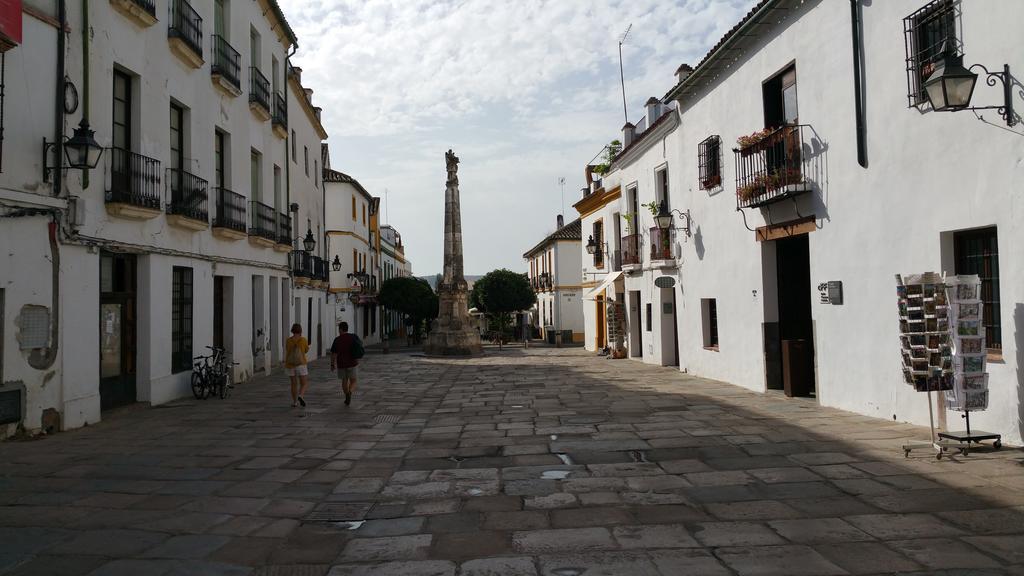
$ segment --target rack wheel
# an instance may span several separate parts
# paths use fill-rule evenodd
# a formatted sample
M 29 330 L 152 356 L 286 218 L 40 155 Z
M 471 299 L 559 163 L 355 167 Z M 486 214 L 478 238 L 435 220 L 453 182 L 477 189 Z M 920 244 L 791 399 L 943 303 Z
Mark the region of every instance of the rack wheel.
M 969 452 L 969 448 L 965 446 L 966 447 L 962 447 L 959 449 L 962 456 L 967 456 Z
M 993 445 L 994 448 L 998 450 L 999 449 L 1003 446 L 1002 445 L 1001 440 L 996 440 Z
M 943 455 L 941 451 L 936 453 L 936 458 L 937 460 L 941 460 Z

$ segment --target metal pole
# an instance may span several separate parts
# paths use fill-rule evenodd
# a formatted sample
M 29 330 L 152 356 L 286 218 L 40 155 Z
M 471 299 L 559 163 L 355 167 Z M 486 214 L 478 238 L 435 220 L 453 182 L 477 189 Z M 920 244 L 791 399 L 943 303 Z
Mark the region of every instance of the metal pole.
M 622 59 L 622 41 L 618 45 L 619 56 L 620 72 L 620 81 L 622 92 L 623 103 L 624 119 L 625 122 L 628 122 L 628 117 L 626 103 L 626 98 L 624 88 L 624 79 Z

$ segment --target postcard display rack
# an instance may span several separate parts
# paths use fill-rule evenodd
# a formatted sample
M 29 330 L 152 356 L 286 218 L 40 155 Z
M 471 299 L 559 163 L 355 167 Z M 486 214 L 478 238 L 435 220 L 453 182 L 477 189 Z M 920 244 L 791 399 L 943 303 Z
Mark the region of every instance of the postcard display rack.
M 981 304 L 978 298 L 980 283 L 977 276 L 960 276 L 948 280 L 934 272 L 917 275 L 896 276 L 900 329 L 901 350 L 904 381 L 917 391 L 927 393 L 931 436 L 928 443 L 904 444 L 903 449 L 907 457 L 913 448 L 932 448 L 939 460 L 950 447 L 959 448 L 965 455 L 971 441 L 995 438 L 998 442 L 998 435 L 975 432 L 959 433 L 936 433 L 932 392 L 945 392 L 947 407 L 966 411 L 987 408 L 987 377 L 984 373 L 984 352 L 984 339 L 980 316 Z M 957 446 L 948 441 L 954 440 L 967 443 Z
M 972 431 L 970 425 L 970 412 L 987 410 L 989 397 L 986 367 L 987 351 L 984 328 L 982 324 L 983 306 L 981 299 L 981 284 L 978 275 L 960 275 L 945 280 L 953 358 L 954 377 L 953 387 L 945 392 L 946 408 L 961 412 L 966 424 L 966 430 L 955 432 L 938 432 L 939 437 L 961 443 L 960 450 L 966 456 L 971 442 L 978 443 L 985 440 L 994 440 L 993 447 L 1001 448 L 1001 435 L 977 430 Z

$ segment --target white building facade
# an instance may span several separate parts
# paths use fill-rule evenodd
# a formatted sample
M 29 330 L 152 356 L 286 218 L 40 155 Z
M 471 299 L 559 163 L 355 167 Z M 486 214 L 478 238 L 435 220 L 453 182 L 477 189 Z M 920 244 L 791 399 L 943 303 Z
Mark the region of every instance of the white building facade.
M 131 402 L 161 403 L 189 394 L 193 356 L 208 353 L 206 346 L 224 346 L 235 363 L 235 382 L 269 370 L 280 361 L 294 296 L 288 253 L 296 247 L 292 214 L 310 210 L 320 196 L 288 180 L 289 118 L 324 129 L 290 107 L 285 89 L 288 54 L 297 42 L 275 2 L 240 0 L 207 2 L 117 0 L 112 2 L 70 3 L 63 14 L 50 2 L 26 1 L 21 9 L 26 42 L 5 55 L 8 80 L 5 98 L 5 169 L 0 176 L 0 253 L 0 357 L 0 402 L 7 402 L 0 437 L 23 427 L 26 431 L 67 429 L 99 421 L 103 410 Z M 41 149 L 40 140 L 63 141 L 80 121 L 87 121 L 104 153 L 92 171 L 69 170 L 59 145 Z M 60 26 L 67 28 L 66 46 L 60 43 Z M 312 226 L 322 230 L 322 210 Z
M 389 225 L 380 226 L 380 277 L 382 283 L 394 278 L 412 276 L 411 263 L 405 258 L 405 247 L 400 233 L 393 227 Z M 382 307 L 381 311 L 383 331 L 382 336 L 386 335 L 389 339 L 404 338 L 406 334 L 403 317 L 401 313 Z
M 819 403 L 880 418 L 928 424 L 928 399 L 902 382 L 894 275 L 920 272 L 977 273 L 982 277 L 990 395 L 988 410 L 971 413 L 971 427 L 1003 434 L 1003 442 L 1021 444 L 1022 431 L 1020 374 L 1024 347 L 1024 261 L 1014 249 L 1024 240 L 1018 182 L 1024 181 L 1022 125 L 999 116 L 1005 99 L 999 79 L 990 87 L 980 75 L 970 103 L 981 110 L 938 113 L 922 94 L 922 83 L 934 72 L 943 44 L 962 53 L 966 67 L 980 62 L 993 71 L 1024 66 L 1024 49 L 1010 25 L 1024 15 L 1024 5 L 1008 0 L 985 3 L 909 0 L 855 4 L 854 18 L 847 2 L 764 0 L 691 71 L 684 68 L 664 101 L 675 104 L 678 127 L 664 139 L 665 161 L 670 177 L 667 197 L 673 218 L 674 268 L 662 268 L 661 275 L 674 277 L 679 368 L 695 375 L 727 381 L 753 390 L 815 396 Z M 635 179 L 641 192 L 640 204 L 657 195 L 661 143 L 652 158 L 629 160 L 629 147 L 617 158 L 606 182 L 620 172 L 624 204 L 631 204 L 624 188 Z M 939 407 L 939 423 L 962 430 L 959 415 Z M 647 280 L 626 277 L 626 290 L 646 289 Z M 1010 92 L 1015 107 L 1022 109 L 1021 95 Z M 665 301 L 652 291 L 653 310 Z M 655 180 L 644 195 L 644 178 Z M 639 164 L 641 173 L 625 175 Z
M 372 196 L 357 180 L 346 174 L 330 169 L 329 156 L 325 146 L 324 156 L 326 167 L 323 174 L 326 193 L 327 234 L 329 259 L 332 265 L 330 276 L 330 291 L 334 297 L 335 324 L 345 321 L 349 326 L 349 331 L 359 336 L 365 344 L 380 343 L 381 326 L 380 309 L 376 298 L 380 281 L 380 233 L 378 223 L 379 198 Z
M 580 244 L 581 224 L 579 218 L 565 225 L 559 215 L 557 229 L 524 254 L 529 271 L 529 279 L 537 298 L 533 321 L 540 329 L 541 337 L 551 343 L 582 343 L 584 339 L 584 320 L 581 299 L 582 286 L 579 272 L 581 268 Z

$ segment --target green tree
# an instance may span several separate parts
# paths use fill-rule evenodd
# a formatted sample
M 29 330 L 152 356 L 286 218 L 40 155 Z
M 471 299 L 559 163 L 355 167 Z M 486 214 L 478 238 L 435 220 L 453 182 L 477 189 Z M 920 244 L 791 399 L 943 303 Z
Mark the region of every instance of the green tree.
M 414 338 L 418 340 L 422 324 L 438 317 L 438 299 L 428 282 L 420 278 L 408 277 L 395 277 L 382 283 L 378 298 L 380 304 L 390 309 L 398 311 L 407 316 L 411 322 Z
M 526 274 L 514 272 L 506 269 L 499 269 L 490 272 L 476 281 L 469 297 L 469 304 L 486 314 L 492 322 L 496 322 L 499 329 L 499 346 L 504 338 L 506 326 L 512 313 L 528 309 L 536 303 L 536 296 L 531 287 Z

